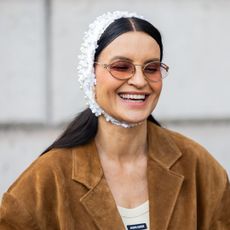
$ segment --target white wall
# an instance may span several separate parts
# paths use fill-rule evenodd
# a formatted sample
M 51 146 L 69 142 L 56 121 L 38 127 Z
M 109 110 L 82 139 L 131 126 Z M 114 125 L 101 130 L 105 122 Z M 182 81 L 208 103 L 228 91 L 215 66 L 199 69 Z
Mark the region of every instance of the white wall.
M 45 50 L 44 43 L 45 45 L 44 27 L 45 23 L 44 19 L 44 6 L 42 1 L 38 0 L 29 1 L 13 0 L 8 1 L 2 0 L 0 2 L 0 83 L 0 123 L 43 122 L 45 118 L 45 81 Z
M 135 11 L 144 16 L 162 31 L 165 50 L 164 60 L 170 67 L 170 74 L 164 81 L 164 87 L 158 107 L 154 113 L 158 119 L 166 121 L 172 128 L 181 131 L 204 144 L 230 172 L 230 159 L 228 154 L 230 133 L 230 108 L 229 104 L 230 94 L 229 86 L 230 82 L 230 25 L 230 0 L 202 0 L 198 1 L 188 0 L 147 0 L 143 1 L 135 0 L 100 1 L 84 0 L 0 0 L 0 7 L 0 148 L 0 195 L 18 175 L 61 130 L 55 127 L 62 123 L 68 121 L 84 107 L 84 100 L 77 81 L 76 69 L 79 46 L 88 24 L 93 21 L 95 17 L 109 10 L 124 10 Z

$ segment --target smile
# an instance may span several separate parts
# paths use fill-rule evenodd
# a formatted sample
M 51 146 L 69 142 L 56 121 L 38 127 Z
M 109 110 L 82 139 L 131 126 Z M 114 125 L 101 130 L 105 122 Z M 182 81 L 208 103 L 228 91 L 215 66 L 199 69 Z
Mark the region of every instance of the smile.
M 138 102 L 138 101 L 142 102 L 146 100 L 144 99 L 146 99 L 148 95 L 144 94 L 121 94 L 123 93 L 119 94 L 120 97 L 125 100 L 133 101 Z

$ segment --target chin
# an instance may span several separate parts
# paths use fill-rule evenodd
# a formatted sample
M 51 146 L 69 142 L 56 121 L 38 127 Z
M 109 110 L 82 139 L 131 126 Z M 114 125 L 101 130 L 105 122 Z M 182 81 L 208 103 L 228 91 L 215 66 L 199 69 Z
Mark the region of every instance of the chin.
M 121 119 L 117 119 L 122 121 L 130 124 L 134 124 L 144 122 L 147 120 L 148 116 L 146 117 L 137 117 L 133 118 L 135 117 L 131 118 L 133 117 L 129 117 L 127 118 L 128 117 Z
M 151 113 L 151 112 L 144 111 L 146 112 L 140 111 L 142 112 L 138 111 L 134 112 L 133 110 L 132 112 L 125 110 L 127 111 L 120 111 L 117 113 L 108 113 L 106 110 L 105 112 L 111 116 L 119 121 L 124 122 L 129 124 L 133 124 L 145 122 Z

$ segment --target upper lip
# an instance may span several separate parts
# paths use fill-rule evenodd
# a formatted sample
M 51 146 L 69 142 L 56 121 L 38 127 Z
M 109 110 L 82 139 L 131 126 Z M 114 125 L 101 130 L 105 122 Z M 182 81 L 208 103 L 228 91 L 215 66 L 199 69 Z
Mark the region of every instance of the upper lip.
M 129 92 L 118 92 L 118 94 L 125 94 L 138 95 L 147 95 L 147 96 L 151 93 L 143 92 L 136 92 L 133 91 Z

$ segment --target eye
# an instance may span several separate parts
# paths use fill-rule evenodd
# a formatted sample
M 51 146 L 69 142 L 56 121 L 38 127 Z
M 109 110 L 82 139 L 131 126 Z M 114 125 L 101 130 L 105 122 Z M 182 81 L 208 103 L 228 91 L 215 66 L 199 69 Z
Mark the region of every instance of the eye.
M 146 65 L 144 69 L 145 72 L 148 73 L 154 73 L 160 70 L 160 63 L 150 63 Z
M 133 70 L 133 65 L 130 63 L 123 61 L 119 61 L 114 63 L 113 62 L 110 66 L 110 70 L 112 71 L 125 72 L 132 72 Z

